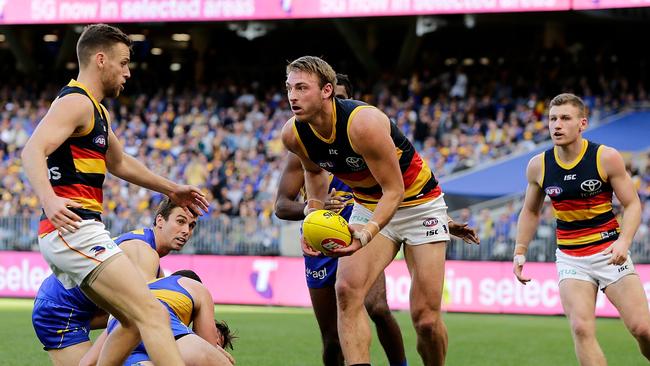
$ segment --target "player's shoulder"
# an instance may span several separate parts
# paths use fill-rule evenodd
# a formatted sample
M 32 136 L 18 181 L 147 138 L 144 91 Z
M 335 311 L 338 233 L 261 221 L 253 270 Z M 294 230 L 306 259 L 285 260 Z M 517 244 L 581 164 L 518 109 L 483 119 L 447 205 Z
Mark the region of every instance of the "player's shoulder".
M 543 173 L 545 152 L 543 152 L 536 154 L 530 158 L 526 170 L 526 174 L 529 178 L 529 182 L 530 180 L 539 181 L 538 177 Z
M 281 136 L 282 140 L 285 145 L 292 146 L 296 139 L 294 130 L 295 128 L 295 115 L 286 121 L 284 125 L 282 128 L 281 132 Z
M 70 93 L 65 95 L 57 97 L 52 103 L 51 108 L 72 108 L 71 113 L 75 110 L 92 111 L 94 107 L 92 102 L 86 95 L 79 93 Z

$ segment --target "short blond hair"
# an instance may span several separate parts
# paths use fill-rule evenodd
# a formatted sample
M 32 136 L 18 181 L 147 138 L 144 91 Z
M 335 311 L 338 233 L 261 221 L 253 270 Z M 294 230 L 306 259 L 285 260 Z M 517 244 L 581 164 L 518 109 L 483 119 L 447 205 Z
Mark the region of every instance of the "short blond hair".
M 329 82 L 334 87 L 337 83 L 336 73 L 334 70 L 327 62 L 320 58 L 315 56 L 303 56 L 289 63 L 286 68 L 286 75 L 293 71 L 300 71 L 316 75 L 319 80 L 319 87 L 322 88 Z
M 586 108 L 584 101 L 579 97 L 574 94 L 570 93 L 563 93 L 554 97 L 551 101 L 549 107 L 558 106 L 568 104 L 572 105 L 578 109 L 580 118 L 586 118 L 587 115 Z

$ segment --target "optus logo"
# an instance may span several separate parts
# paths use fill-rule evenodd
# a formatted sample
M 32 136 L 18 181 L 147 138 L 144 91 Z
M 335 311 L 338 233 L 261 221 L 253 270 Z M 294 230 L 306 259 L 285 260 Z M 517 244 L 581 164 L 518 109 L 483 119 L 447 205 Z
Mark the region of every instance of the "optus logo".
M 252 273 L 250 275 L 250 283 L 258 294 L 264 298 L 269 299 L 273 297 L 273 291 L 270 280 L 272 272 L 276 271 L 278 266 L 277 261 L 273 260 L 255 260 L 252 265 L 253 269 Z

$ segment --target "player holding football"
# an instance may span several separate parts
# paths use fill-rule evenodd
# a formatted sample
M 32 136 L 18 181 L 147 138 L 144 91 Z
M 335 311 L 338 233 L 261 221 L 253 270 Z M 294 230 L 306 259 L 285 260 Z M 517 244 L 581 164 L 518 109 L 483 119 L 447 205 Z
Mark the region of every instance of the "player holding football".
M 334 287 L 338 262 L 337 258 L 320 254 L 316 256 L 304 255 L 306 279 L 313 308 L 319 328 L 323 345 L 322 360 L 324 365 L 344 365 L 337 329 L 337 319 L 336 296 Z M 364 305 L 377 330 L 377 334 L 391 366 L 402 366 L 407 364 L 400 329 L 387 304 L 385 281 L 383 270 L 370 289 L 365 299 Z M 304 175 L 300 159 L 295 155 L 289 152 L 287 163 L 280 179 L 275 206 L 276 217 L 287 220 L 301 220 L 305 218 L 304 210 L 305 204 L 295 200 L 304 186 Z M 325 205 L 325 209 L 332 210 L 349 220 L 353 203 L 351 189 L 337 178 L 330 176 L 331 180 L 330 184 L 331 194 Z M 337 84 L 335 88 L 335 96 L 340 99 L 347 99 L 352 93 L 352 87 L 346 75 L 337 74 Z
M 447 349 L 447 333 L 441 315 L 441 300 L 443 284 L 446 243 L 449 239 L 448 218 L 442 192 L 432 172 L 400 130 L 379 110 L 362 102 L 334 98 L 335 73 L 331 66 L 318 57 L 305 56 L 291 62 L 287 67 L 286 84 L 289 102 L 295 116 L 286 123 L 282 131 L 282 139 L 285 146 L 300 158 L 305 174 L 305 184 L 308 200 L 308 210 L 322 208 L 327 197 L 329 180 L 326 169 L 352 188 L 355 200 L 350 220 L 354 240 L 348 247 L 334 250 L 335 255 L 343 256 L 339 261 L 335 287 L 337 296 L 339 337 L 345 360 L 348 365 L 369 365 L 370 359 L 369 350 L 371 335 L 363 304 L 368 291 L 379 275 L 393 259 L 402 244 L 412 281 L 410 296 L 411 315 L 418 339 L 418 351 L 425 365 L 440 365 L 444 363 Z M 315 251 L 302 243 L 303 251 L 308 254 L 317 255 Z

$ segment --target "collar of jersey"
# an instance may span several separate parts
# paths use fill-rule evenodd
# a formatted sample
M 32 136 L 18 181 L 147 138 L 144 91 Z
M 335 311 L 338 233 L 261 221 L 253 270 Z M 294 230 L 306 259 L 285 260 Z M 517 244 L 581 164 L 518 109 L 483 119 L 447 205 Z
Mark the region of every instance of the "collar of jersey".
M 79 82 L 72 78 L 68 84 L 68 86 L 73 87 L 77 87 L 85 91 L 86 93 L 93 103 L 96 109 L 101 113 L 102 109 L 100 108 L 99 104 L 95 98 L 90 92 L 85 85 Z
M 332 126 L 332 130 L 331 134 L 329 138 L 326 138 L 322 136 L 310 125 L 309 125 L 311 129 L 315 136 L 324 142 L 330 144 L 334 142 L 336 135 L 336 109 L 335 98 L 332 98 L 332 116 L 331 120 Z
M 588 143 L 587 139 L 583 139 L 583 145 L 580 153 L 572 162 L 568 163 L 563 162 L 559 157 L 558 154 L 558 148 L 554 146 L 554 157 L 557 164 L 562 168 L 566 170 L 568 170 L 572 169 L 581 161 L 585 154 L 587 149 Z

